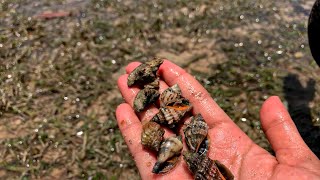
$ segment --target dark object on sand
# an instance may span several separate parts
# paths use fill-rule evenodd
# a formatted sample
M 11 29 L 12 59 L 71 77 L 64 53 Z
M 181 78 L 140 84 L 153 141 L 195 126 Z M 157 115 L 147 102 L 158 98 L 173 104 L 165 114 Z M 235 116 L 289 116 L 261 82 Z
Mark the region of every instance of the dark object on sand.
M 312 9 L 309 17 L 308 30 L 309 45 L 310 45 L 311 52 L 318 65 L 320 66 L 320 0 L 317 0 L 314 5 Z

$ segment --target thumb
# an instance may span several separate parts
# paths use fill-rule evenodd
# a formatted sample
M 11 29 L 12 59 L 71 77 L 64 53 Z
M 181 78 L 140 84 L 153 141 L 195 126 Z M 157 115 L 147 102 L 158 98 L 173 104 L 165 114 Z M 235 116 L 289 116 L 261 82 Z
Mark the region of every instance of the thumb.
M 303 164 L 303 162 L 317 160 L 317 158 L 308 147 L 303 140 L 300 135 L 297 129 L 288 112 L 280 100 L 278 96 L 272 96 L 265 101 L 261 109 L 260 114 L 262 127 L 272 147 L 276 154 L 276 157 L 279 163 L 291 165 Z

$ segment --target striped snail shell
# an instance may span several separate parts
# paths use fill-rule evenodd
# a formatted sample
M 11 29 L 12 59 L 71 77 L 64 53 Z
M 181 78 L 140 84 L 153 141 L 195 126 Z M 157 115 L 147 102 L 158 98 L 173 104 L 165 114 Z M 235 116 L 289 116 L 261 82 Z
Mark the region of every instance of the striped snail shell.
M 185 137 L 186 143 L 191 152 L 198 152 L 200 146 L 202 142 L 206 139 L 208 131 L 208 129 L 209 129 L 207 124 L 204 120 L 201 114 L 197 114 L 196 116 L 192 117 L 190 123 L 189 122 L 183 130 Z
M 168 126 L 170 128 L 175 128 L 176 126 L 186 113 L 191 110 L 192 106 L 190 105 L 183 105 L 179 106 L 169 106 L 160 108 L 158 113 L 152 118 L 152 121 Z
M 178 103 L 182 103 L 182 99 L 180 87 L 176 84 L 171 87 L 170 87 L 163 91 L 161 95 L 160 96 L 160 103 L 161 107 L 163 107 L 173 105 Z
M 204 155 L 200 155 L 196 153 L 188 152 L 183 152 L 183 157 L 190 171 L 194 174 L 194 178 L 197 180 L 232 180 L 235 178 L 234 177 L 230 170 L 225 166 L 221 163 L 219 161 L 210 159 L 208 156 Z

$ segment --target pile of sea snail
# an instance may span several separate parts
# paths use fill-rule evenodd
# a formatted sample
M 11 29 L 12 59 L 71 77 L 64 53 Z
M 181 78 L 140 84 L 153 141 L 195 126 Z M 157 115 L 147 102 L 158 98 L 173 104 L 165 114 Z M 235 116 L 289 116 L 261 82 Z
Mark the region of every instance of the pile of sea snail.
M 173 130 L 175 132 L 180 121 L 192 108 L 192 106 L 188 99 L 184 98 L 178 85 L 176 84 L 165 90 L 160 96 L 159 89 L 159 79 L 157 72 L 160 66 L 163 62 L 163 59 L 155 58 L 142 64 L 133 70 L 128 77 L 128 86 L 137 86 L 143 89 L 136 95 L 133 107 L 136 112 L 140 112 L 145 109 L 148 105 L 154 103 L 160 98 L 160 105 L 159 112 L 148 122 L 143 125 L 143 131 L 141 135 L 141 144 L 148 149 L 158 153 L 157 161 L 154 166 L 152 172 L 158 174 L 167 172 L 174 168 L 179 160 L 183 146 L 182 137 L 174 135 L 166 139 L 163 136 L 165 132 L 161 125 L 166 126 Z M 207 153 L 209 146 L 209 139 L 207 138 L 208 126 L 201 114 L 197 114 L 196 116 L 192 117 L 190 122 L 183 125 L 183 130 L 186 143 L 189 151 L 183 152 L 183 158 L 186 162 L 187 166 L 194 176 L 195 179 L 203 180 L 228 179 L 234 179 L 234 177 L 230 171 L 222 164 L 219 161 L 210 159 L 207 155 Z

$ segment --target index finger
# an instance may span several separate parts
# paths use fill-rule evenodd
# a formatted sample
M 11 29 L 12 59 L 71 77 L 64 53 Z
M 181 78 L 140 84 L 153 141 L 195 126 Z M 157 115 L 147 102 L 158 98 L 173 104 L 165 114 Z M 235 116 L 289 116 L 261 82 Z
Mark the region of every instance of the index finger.
M 222 110 L 216 102 L 212 99 L 210 95 L 206 90 L 199 82 L 183 69 L 167 60 L 165 60 L 159 69 L 159 74 L 168 85 L 171 86 L 177 83 L 181 89 L 183 96 L 187 98 L 193 105 L 193 114 L 201 113 L 204 119 L 210 120 L 208 123 L 209 127 L 211 128 L 219 124 L 230 123 L 236 126 L 226 113 Z

